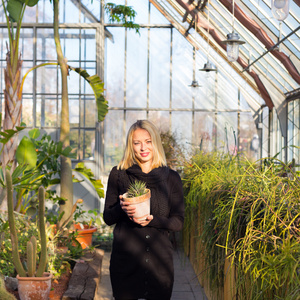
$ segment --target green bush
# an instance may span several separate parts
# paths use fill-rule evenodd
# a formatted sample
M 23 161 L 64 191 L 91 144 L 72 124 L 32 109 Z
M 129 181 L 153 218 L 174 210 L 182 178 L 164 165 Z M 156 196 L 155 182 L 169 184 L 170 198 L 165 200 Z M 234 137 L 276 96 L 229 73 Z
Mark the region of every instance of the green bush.
M 193 237 L 195 244 L 201 244 L 196 250 L 202 251 L 195 256 L 205 258 L 205 270 L 199 270 L 206 273 L 212 290 L 221 291 L 223 286 L 225 257 L 230 257 L 237 274 L 236 283 L 236 294 L 238 299 L 295 299 L 299 299 L 300 275 L 300 231 L 299 227 L 300 219 L 300 191 L 299 186 L 300 180 L 291 167 L 275 159 L 265 159 L 260 162 L 252 163 L 241 157 L 233 157 L 216 153 L 205 155 L 201 153 L 194 156 L 189 164 L 185 166 L 183 177 L 186 206 L 186 217 L 184 227 L 184 241 L 185 251 L 189 254 L 193 245 L 189 245 Z M 198 228 L 193 231 L 196 219 Z

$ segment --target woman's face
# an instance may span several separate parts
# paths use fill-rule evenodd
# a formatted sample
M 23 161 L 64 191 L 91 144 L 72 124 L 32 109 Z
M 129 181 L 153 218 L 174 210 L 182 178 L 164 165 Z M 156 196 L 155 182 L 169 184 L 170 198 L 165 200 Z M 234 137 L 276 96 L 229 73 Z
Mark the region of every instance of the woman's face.
M 152 163 L 153 157 L 153 150 L 151 137 L 148 131 L 144 129 L 139 128 L 134 131 L 132 140 L 133 144 L 133 149 L 136 157 L 140 162 L 141 164 L 146 163 Z

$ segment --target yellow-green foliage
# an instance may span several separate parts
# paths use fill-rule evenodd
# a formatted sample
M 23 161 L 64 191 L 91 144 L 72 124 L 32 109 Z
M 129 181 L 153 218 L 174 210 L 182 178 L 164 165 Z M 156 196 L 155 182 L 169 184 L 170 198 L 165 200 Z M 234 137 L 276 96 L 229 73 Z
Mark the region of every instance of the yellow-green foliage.
M 17 298 L 13 297 L 15 296 L 11 294 L 6 290 L 4 281 L 2 277 L 0 277 L 0 300 L 13 300 Z
M 282 299 L 299 300 L 300 290 L 300 231 L 299 227 L 300 219 L 300 180 L 288 165 L 274 159 L 266 159 L 256 163 L 251 163 L 242 158 L 220 155 L 216 153 L 204 155 L 200 153 L 193 158 L 190 164 L 186 165 L 183 178 L 185 191 L 186 207 L 185 233 L 184 240 L 186 252 L 191 248 L 190 242 L 191 228 L 195 221 L 195 212 L 199 211 L 198 234 L 194 240 L 201 243 L 205 258 L 207 274 L 210 279 L 210 285 L 212 289 L 217 289 L 223 286 L 225 256 L 231 256 L 238 275 L 236 284 L 238 299 L 246 300 L 251 299 Z

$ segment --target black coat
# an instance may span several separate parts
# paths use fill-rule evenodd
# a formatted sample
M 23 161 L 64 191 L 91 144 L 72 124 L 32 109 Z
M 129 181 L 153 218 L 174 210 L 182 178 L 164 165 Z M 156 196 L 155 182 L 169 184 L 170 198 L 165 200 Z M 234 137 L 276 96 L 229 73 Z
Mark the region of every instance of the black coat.
M 166 300 L 171 298 L 174 278 L 173 259 L 173 248 L 169 238 L 169 231 L 181 231 L 184 219 L 184 206 L 182 184 L 181 179 L 178 173 L 166 167 L 159 167 L 146 174 L 141 169 L 138 165 L 134 165 L 126 170 L 117 170 L 116 166 L 112 170 L 109 177 L 103 216 L 106 224 L 111 225 L 115 224 L 113 245 L 110 263 L 110 274 L 114 298 L 123 299 L 142 298 L 160 300 Z M 137 179 L 145 181 L 147 188 L 151 189 L 150 212 L 154 218 L 147 226 L 143 227 L 130 220 L 127 215 L 122 209 L 120 205 L 119 196 L 126 192 L 129 184 Z

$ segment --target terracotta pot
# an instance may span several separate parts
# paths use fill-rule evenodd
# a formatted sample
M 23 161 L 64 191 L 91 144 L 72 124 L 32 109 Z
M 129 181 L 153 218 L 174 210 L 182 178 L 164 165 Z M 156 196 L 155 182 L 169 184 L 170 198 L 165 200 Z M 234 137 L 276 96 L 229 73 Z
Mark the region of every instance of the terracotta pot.
M 85 227 L 82 229 L 80 224 L 75 224 L 74 226 L 78 234 L 76 238 L 76 240 L 80 243 L 82 248 L 84 249 L 91 246 L 92 244 L 92 236 L 95 231 L 97 231 L 97 229 L 98 228 L 94 227 L 89 228 L 88 225 L 82 225 Z
M 17 274 L 18 284 L 18 290 L 19 296 L 21 300 L 48 300 L 51 287 L 51 284 L 52 274 L 48 273 L 44 273 L 42 277 L 21 277 Z
M 149 189 L 147 189 L 147 193 L 141 196 L 132 198 L 128 198 L 127 193 L 123 194 L 123 200 L 131 203 L 129 204 L 131 205 L 135 205 L 136 209 L 136 211 L 133 217 L 140 220 L 145 219 L 150 213 L 150 203 L 151 193 Z

